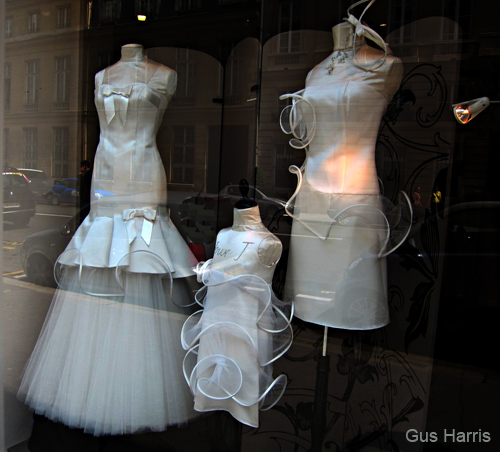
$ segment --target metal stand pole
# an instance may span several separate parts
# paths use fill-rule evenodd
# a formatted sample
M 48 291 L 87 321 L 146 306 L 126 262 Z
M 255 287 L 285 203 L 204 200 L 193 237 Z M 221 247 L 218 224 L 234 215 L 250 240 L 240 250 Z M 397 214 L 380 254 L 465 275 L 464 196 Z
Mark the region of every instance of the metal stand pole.
M 328 391 L 328 379 L 330 367 L 330 357 L 327 353 L 327 345 L 328 327 L 325 326 L 324 329 L 322 354 L 318 356 L 317 369 L 317 374 L 315 392 L 313 411 L 313 416 L 311 428 L 311 448 L 310 452 L 322 452 L 322 446 L 325 435 L 326 419 L 326 406 Z

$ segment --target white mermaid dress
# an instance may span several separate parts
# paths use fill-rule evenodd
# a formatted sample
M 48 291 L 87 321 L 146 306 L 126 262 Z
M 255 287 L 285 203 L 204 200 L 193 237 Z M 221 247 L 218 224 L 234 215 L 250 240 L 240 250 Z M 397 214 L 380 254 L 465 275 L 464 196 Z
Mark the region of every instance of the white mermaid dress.
M 284 299 L 295 302 L 295 315 L 304 320 L 329 327 L 364 330 L 381 327 L 389 323 L 389 316 L 386 289 L 387 284 L 385 256 L 401 244 L 408 234 L 411 223 L 411 209 L 408 198 L 403 193 L 395 206 L 381 195 L 375 164 L 375 147 L 380 123 L 389 101 L 398 89 L 402 75 L 402 65 L 400 60 L 389 54 L 381 38 L 376 41 L 386 49 L 384 53 L 361 42 L 352 50 L 346 51 L 347 57 L 342 62 L 337 51 L 310 71 L 307 77 L 305 89 L 297 93 L 281 96 L 292 99 L 292 104 L 283 111 L 281 119 L 283 131 L 294 135 L 289 144 L 296 148 L 306 148 L 306 159 L 302 168 L 291 167 L 299 181 L 295 194 L 288 203 L 287 209 L 293 220 Z M 350 15 L 349 21 L 356 27 L 355 34 L 373 39 L 375 35 L 366 33 L 368 29 Z
M 138 62 L 121 61 L 96 75 L 95 100 L 99 115 L 101 134 L 95 160 L 92 188 L 108 191 L 108 196 L 93 200 L 89 216 L 85 219 L 56 265 L 56 274 L 59 285 L 35 349 L 26 367 L 18 396 L 38 414 L 95 435 L 132 433 L 142 431 L 163 431 L 167 425 L 184 423 L 194 415 L 191 396 L 182 376 L 183 349 L 179 346 L 180 331 L 187 316 L 177 305 L 188 305 L 193 297 L 184 280 L 192 274 L 196 261 L 168 216 L 166 208 L 166 177 L 156 145 L 156 134 L 169 101 L 175 91 L 177 76 L 173 70 L 146 59 Z
M 205 286 L 197 293 L 197 301 L 204 308 L 191 316 L 185 323 L 182 333 L 183 347 L 188 350 L 184 364 L 185 377 L 194 396 L 195 410 L 202 412 L 218 410 L 228 411 L 237 420 L 252 427 L 259 427 L 259 411 L 271 408 L 280 398 L 286 386 L 286 375 L 280 375 L 274 380 L 272 374 L 273 362 L 285 353 L 291 345 L 292 333 L 290 322 L 293 314 L 292 305 L 281 302 L 274 296 L 271 287 L 271 280 L 282 249 L 281 242 L 265 228 L 261 222 L 258 207 L 234 211 L 234 225 L 219 232 L 213 259 L 199 265 L 198 278 Z

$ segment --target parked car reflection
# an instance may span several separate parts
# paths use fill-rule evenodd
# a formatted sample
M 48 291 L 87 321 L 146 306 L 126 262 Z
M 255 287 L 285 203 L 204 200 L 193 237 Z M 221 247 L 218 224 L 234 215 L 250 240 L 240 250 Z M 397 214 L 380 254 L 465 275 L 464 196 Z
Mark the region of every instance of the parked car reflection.
M 62 203 L 79 204 L 79 182 L 77 178 L 64 178 L 55 180 L 54 184 L 48 196 L 48 199 L 51 204 L 56 206 Z M 112 196 L 115 195 L 111 192 L 103 190 L 95 190 L 94 197 L 97 199 L 108 196 Z
M 234 205 L 241 197 L 238 186 L 230 186 L 221 191 L 218 195 L 200 194 L 193 196 L 189 196 L 173 193 L 169 198 L 168 206 L 171 218 L 176 227 L 189 244 L 192 250 L 199 258 L 207 251 L 207 255 L 211 255 L 212 249 L 209 244 L 213 245 L 216 234 L 221 228 L 230 226 L 232 222 Z M 67 222 L 64 226 L 36 233 L 26 237 L 22 245 L 20 255 L 23 268 L 28 280 L 39 285 L 55 287 L 53 268 L 58 257 L 65 249 L 79 225 L 81 220 L 79 212 Z M 260 207 L 264 223 L 273 230 L 279 229 L 279 234 L 291 231 L 289 223 L 283 218 L 285 201 L 268 197 L 256 190 L 256 200 Z M 75 204 L 78 197 L 69 193 L 77 191 L 76 186 L 77 179 L 63 179 L 64 184 L 57 182 L 67 193 L 62 197 L 60 202 L 71 202 L 62 199 L 69 199 Z M 199 243 L 203 245 L 203 253 L 198 253 L 196 247 Z M 96 197 L 99 195 L 106 196 L 97 192 Z
M 56 287 L 53 272 L 54 265 L 58 257 L 65 249 L 75 232 L 80 222 L 80 213 L 77 213 L 63 226 L 35 233 L 25 238 L 20 250 L 20 257 L 23 269 L 29 281 L 39 285 L 51 287 Z
M 43 203 L 47 202 L 48 197 L 50 193 L 54 182 L 44 171 L 36 169 L 18 168 L 17 171 L 25 175 L 29 182 L 29 187 L 35 197 L 37 203 Z
M 29 223 L 31 217 L 35 216 L 36 210 L 36 206 L 35 197 L 29 187 L 29 181 L 22 173 L 15 171 L 3 171 L 2 177 L 3 185 L 3 220 L 9 221 L 13 222 L 15 226 L 23 226 Z
M 228 185 L 217 194 L 200 193 L 196 195 L 187 197 L 178 205 L 177 211 L 180 221 L 181 232 L 189 238 L 187 239 L 195 244 L 204 244 L 207 249 L 207 255 L 210 255 L 210 251 L 214 244 L 217 233 L 222 229 L 231 226 L 233 222 L 233 210 L 235 205 L 242 197 L 239 185 Z M 259 207 L 262 221 L 269 230 L 283 239 L 283 236 L 288 236 L 291 230 L 291 219 L 286 215 L 285 208 L 286 201 L 281 199 L 267 196 L 257 188 L 250 186 L 247 197 L 255 201 Z

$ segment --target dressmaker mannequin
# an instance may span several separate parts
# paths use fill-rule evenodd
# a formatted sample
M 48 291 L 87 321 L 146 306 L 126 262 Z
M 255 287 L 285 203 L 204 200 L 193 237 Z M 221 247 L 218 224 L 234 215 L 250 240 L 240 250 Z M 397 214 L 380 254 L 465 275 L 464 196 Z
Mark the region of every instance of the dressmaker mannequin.
M 390 55 L 386 45 L 378 35 L 351 15 L 348 10 L 349 19 L 333 28 L 334 50 L 330 56 L 311 70 L 307 77 L 305 89 L 296 94 L 281 96 L 293 98 L 294 104 L 282 114 L 283 130 L 295 134 L 290 144 L 298 149 L 308 147 L 303 168 L 293 170 L 300 177 L 296 192 L 288 204 L 288 212 L 294 218 L 285 289 L 285 301 L 296 301 L 296 315 L 303 320 L 330 327 L 365 330 L 384 326 L 389 322 L 386 292 L 386 265 L 384 257 L 388 252 L 390 230 L 384 207 L 385 203 L 379 193 L 379 185 L 375 164 L 375 146 L 380 122 L 388 102 L 398 89 L 402 74 L 402 65 L 400 60 Z M 367 45 L 364 38 L 370 38 L 384 50 L 379 50 Z
M 110 192 L 110 196 L 92 201 L 89 214 L 58 261 L 59 287 L 34 351 L 27 365 L 18 396 L 34 410 L 50 419 L 98 436 L 129 434 L 141 431 L 163 431 L 167 425 L 185 423 L 196 414 L 191 407 L 191 397 L 183 381 L 182 370 L 183 353 L 178 340 L 186 316 L 178 306 L 192 304 L 192 296 L 186 283 L 186 278 L 195 274 L 192 269 L 196 261 L 168 216 L 166 206 L 166 177 L 156 144 L 156 136 L 165 110 L 176 89 L 177 75 L 173 70 L 147 59 L 140 44 L 123 46 L 121 60 L 96 75 L 95 99 L 101 130 L 94 166 L 93 191 L 100 189 Z
M 234 209 L 234 222 L 233 227 L 221 230 L 217 237 L 214 258 L 199 267 L 199 280 L 207 286 L 199 292 L 197 300 L 205 308 L 189 318 L 183 328 L 182 339 L 184 348 L 189 350 L 185 362 L 185 375 L 194 397 L 196 411 L 225 410 L 240 422 L 253 427 L 258 427 L 258 409 L 268 409 L 278 401 L 286 385 L 286 375 L 281 375 L 273 381 L 272 374 L 272 362 L 284 353 L 291 344 L 292 332 L 290 324 L 291 306 L 283 304 L 273 295 L 271 287 L 272 277 L 282 249 L 281 242 L 265 228 L 260 219 L 259 208 L 255 206 L 247 209 Z

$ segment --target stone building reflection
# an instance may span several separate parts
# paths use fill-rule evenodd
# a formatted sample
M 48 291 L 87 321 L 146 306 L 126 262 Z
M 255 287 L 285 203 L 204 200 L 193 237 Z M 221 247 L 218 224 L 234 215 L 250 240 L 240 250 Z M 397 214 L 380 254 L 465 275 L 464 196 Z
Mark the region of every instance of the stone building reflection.
M 81 87 L 85 85 L 82 70 L 82 32 L 85 22 L 85 15 L 78 0 L 66 2 L 52 1 L 34 6 L 32 2 L 20 1 L 6 3 L 4 36 L 5 40 L 4 81 L 4 139 L 3 148 L 4 166 L 40 169 L 53 177 L 75 176 L 79 168 L 77 161 L 82 153 L 85 141 L 83 136 Z

